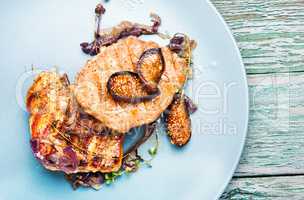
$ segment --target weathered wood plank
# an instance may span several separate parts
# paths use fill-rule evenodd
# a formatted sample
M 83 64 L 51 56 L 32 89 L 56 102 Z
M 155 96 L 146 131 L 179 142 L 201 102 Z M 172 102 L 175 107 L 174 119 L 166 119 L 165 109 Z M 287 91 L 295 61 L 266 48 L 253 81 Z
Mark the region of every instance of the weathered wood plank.
M 290 177 L 278 177 L 256 178 L 243 178 L 233 179 L 231 183 L 226 190 L 226 192 L 222 195 L 221 200 L 274 200 L 272 199 L 279 200 L 286 200 L 290 199 L 295 200 L 304 200 L 304 176 L 292 176 Z
M 304 129 L 304 72 L 300 73 L 285 73 L 257 75 L 248 75 L 250 99 L 250 115 L 248 135 L 246 146 L 238 169 L 235 176 L 252 176 L 264 174 L 268 175 L 302 173 L 304 173 Z
M 250 118 L 247 143 L 238 170 L 234 176 L 243 178 L 234 178 L 221 199 L 291 199 L 304 199 L 304 176 L 295 176 L 277 177 L 277 175 L 287 175 L 304 174 L 304 146 L 304 73 L 274 73 L 278 72 L 299 72 L 304 71 L 304 0 L 298 0 L 211 0 L 223 16 L 230 27 L 238 43 L 245 65 L 248 77 L 250 92 Z M 261 175 L 276 176 L 265 178 L 247 178 Z
M 238 43 L 246 67 L 247 73 L 254 74 L 254 73 L 277 72 L 304 71 L 304 59 L 303 55 L 304 51 L 304 4 L 303 0 L 211 0 L 212 2 L 223 16 L 230 27 Z

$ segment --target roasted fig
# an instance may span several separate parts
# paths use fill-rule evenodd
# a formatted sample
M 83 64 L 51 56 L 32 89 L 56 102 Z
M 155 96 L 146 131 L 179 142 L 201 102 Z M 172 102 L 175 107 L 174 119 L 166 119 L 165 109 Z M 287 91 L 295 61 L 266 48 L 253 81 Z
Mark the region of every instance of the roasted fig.
M 162 75 L 165 68 L 165 63 L 164 58 L 162 52 L 160 48 L 152 48 L 147 50 L 141 55 L 137 64 L 137 72 L 139 76 L 144 84 L 145 88 L 150 92 L 154 92 L 157 91 L 158 87 L 157 87 Z
M 169 107 L 166 114 L 165 115 L 165 121 L 168 135 L 171 139 L 171 143 L 179 147 L 186 145 L 189 141 L 191 137 L 191 121 L 189 113 L 186 106 L 185 97 L 184 95 L 178 95 L 180 94 L 176 95 L 173 101 Z
M 137 103 L 151 100 L 160 94 L 160 92 L 157 88 L 156 92 L 150 93 L 145 89 L 143 84 L 138 74 L 133 72 L 127 71 L 120 71 L 122 72 L 117 72 L 111 75 L 107 83 L 107 90 L 114 100 L 119 101 L 131 103 Z

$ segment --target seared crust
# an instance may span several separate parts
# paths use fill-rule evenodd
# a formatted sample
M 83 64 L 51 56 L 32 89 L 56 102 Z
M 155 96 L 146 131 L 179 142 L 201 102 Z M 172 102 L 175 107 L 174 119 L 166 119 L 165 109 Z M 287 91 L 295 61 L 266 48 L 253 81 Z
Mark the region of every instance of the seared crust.
M 112 74 L 121 71 L 127 71 L 136 72 L 136 66 L 140 57 L 145 50 L 152 48 L 160 48 L 155 42 L 147 42 L 131 36 L 125 39 L 121 39 L 116 43 L 108 47 L 101 48 L 100 53 L 86 64 L 79 73 L 76 80 L 75 95 L 83 110 L 93 116 L 100 121 L 106 126 L 113 130 L 123 133 L 127 132 L 132 128 L 151 123 L 157 119 L 161 114 L 171 103 L 174 95 L 185 83 L 189 68 L 185 59 L 178 57 L 178 55 L 172 52 L 166 47 L 161 48 L 162 53 L 164 58 L 166 67 L 164 71 L 158 86 L 161 94 L 151 101 L 134 104 L 122 104 L 113 100 L 111 96 L 108 94 L 106 85 L 109 78 Z
M 80 115 L 78 108 L 72 109 L 74 114 L 69 115 L 71 107 L 78 106 L 73 104 L 73 95 L 67 82 L 55 72 L 42 72 L 36 79 L 28 92 L 27 99 L 27 107 L 30 114 L 29 122 L 31 134 L 31 144 L 34 155 L 43 165 L 47 169 L 55 171 L 63 171 L 66 173 L 91 172 L 111 172 L 119 170 L 121 166 L 123 152 L 122 148 L 123 140 L 123 136 L 110 135 L 103 132 L 104 126 L 98 121 L 92 117 Z M 86 129 L 93 129 L 98 132 L 91 133 Z

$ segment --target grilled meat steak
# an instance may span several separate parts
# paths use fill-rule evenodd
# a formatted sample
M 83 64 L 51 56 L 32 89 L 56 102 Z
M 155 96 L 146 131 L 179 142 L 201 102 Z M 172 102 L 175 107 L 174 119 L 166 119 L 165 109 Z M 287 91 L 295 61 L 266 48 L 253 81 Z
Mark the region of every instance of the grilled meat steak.
M 66 76 L 61 76 L 55 72 L 42 72 L 35 80 L 28 92 L 26 102 L 30 117 L 29 121 L 31 134 L 31 145 L 34 155 L 42 164 L 46 168 L 53 171 L 62 171 L 66 173 L 91 172 L 103 172 L 103 173 L 116 171 L 120 169 L 122 161 L 123 149 L 122 151 L 123 136 L 110 134 L 103 124 L 94 118 L 82 112 L 75 100 L 73 95 L 72 88 L 69 84 Z
M 120 40 L 116 43 L 110 46 L 101 48 L 100 53 L 86 64 L 79 73 L 76 79 L 75 94 L 77 100 L 86 113 L 90 114 L 100 121 L 106 126 L 115 131 L 122 133 L 128 132 L 131 128 L 154 122 L 169 105 L 172 101 L 175 93 L 182 88 L 187 78 L 189 67 L 186 59 L 181 58 L 167 47 L 162 47 L 161 50 L 165 64 L 165 67 L 158 84 L 160 94 L 150 101 L 133 104 L 115 101 L 111 96 L 107 90 L 107 83 L 111 75 L 117 72 L 126 71 L 136 72 L 136 68 L 140 57 L 146 50 L 154 48 L 160 48 L 156 43 L 141 40 L 135 37 L 131 36 Z

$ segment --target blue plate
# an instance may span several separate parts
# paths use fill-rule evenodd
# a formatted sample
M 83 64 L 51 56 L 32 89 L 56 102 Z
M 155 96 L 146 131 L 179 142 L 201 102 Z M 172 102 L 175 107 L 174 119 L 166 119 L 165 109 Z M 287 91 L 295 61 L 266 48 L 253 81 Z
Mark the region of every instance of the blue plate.
M 111 26 L 125 19 L 140 22 L 150 23 L 148 15 L 151 11 L 159 14 L 163 20 L 161 31 L 170 33 L 181 32 L 186 33 L 197 40 L 198 46 L 194 53 L 193 78 L 188 84 L 186 91 L 199 106 L 199 111 L 192 115 L 193 136 L 191 142 L 183 149 L 177 149 L 170 145 L 165 133 L 161 133 L 160 139 L 161 143 L 158 155 L 153 161 L 153 168 L 142 167 L 137 173 L 121 178 L 111 186 L 105 186 L 99 191 L 88 189 L 73 190 L 60 174 L 47 171 L 34 159 L 29 144 L 28 115 L 24 109 L 24 95 L 33 74 L 30 68 L 41 69 L 49 69 L 56 66 L 62 71 L 67 72 L 73 78 L 89 57 L 83 54 L 78 46 L 80 42 L 92 39 L 94 23 L 94 7 L 99 2 L 92 0 L 80 0 L 66 1 L 54 0 L 50 1 L 30 0 L 24 1 L 10 0 L 1 3 L 0 14 L 0 51 L 1 55 L 0 64 L 0 89 L 1 93 L 0 106 L 0 123 L 1 127 L 0 144 L 0 199 L 7 200 L 17 200 L 26 198 L 33 200 L 57 200 L 66 199 L 81 200 L 85 199 L 146 200 L 164 200 L 168 199 L 181 200 L 202 200 L 217 199 L 224 190 L 237 166 L 244 144 L 246 134 L 248 115 L 248 93 L 245 72 L 238 49 L 225 23 L 212 5 L 207 1 L 193 0 L 155 0 L 151 1 L 143 0 L 112 0 L 105 4 L 107 11 L 103 21 L 103 26 Z M 145 37 L 152 40 L 162 41 L 153 37 Z M 163 45 L 168 42 L 162 40 Z

